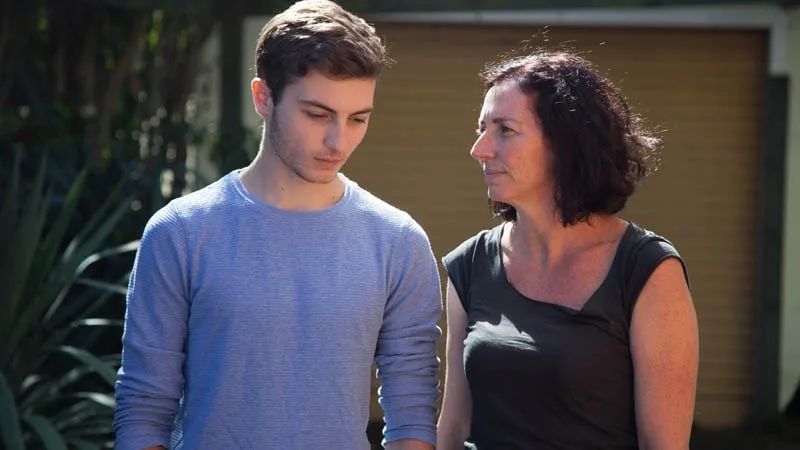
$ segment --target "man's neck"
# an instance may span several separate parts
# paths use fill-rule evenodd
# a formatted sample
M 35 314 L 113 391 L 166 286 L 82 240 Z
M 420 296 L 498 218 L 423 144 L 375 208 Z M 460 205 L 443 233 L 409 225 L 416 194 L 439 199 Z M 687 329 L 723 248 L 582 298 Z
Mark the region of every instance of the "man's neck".
M 250 165 L 241 171 L 239 175 L 243 185 L 250 195 L 270 205 L 283 210 L 292 211 L 316 211 L 331 207 L 341 199 L 345 191 L 345 183 L 341 176 L 337 176 L 331 183 L 314 183 L 304 180 L 290 169 L 272 153 L 262 149 Z

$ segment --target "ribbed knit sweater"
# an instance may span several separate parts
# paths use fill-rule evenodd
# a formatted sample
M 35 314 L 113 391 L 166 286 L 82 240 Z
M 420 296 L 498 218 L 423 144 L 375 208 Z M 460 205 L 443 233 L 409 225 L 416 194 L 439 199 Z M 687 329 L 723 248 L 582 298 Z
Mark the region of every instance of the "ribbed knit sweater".
M 426 233 L 408 214 L 384 202 L 345 177 L 345 194 L 334 206 L 315 212 L 292 212 L 275 208 L 249 195 L 235 170 L 207 187 L 170 202 L 150 219 L 145 229 L 130 278 L 123 344 L 123 360 L 116 392 L 117 408 L 114 420 L 118 450 L 140 449 L 154 444 L 177 449 L 331 449 L 352 450 L 369 448 L 365 432 L 369 414 L 371 367 L 374 361 L 381 384 L 379 400 L 385 414 L 385 441 L 414 438 L 434 443 L 436 397 L 438 392 L 436 343 L 442 331 L 436 326 L 443 308 L 437 266 Z

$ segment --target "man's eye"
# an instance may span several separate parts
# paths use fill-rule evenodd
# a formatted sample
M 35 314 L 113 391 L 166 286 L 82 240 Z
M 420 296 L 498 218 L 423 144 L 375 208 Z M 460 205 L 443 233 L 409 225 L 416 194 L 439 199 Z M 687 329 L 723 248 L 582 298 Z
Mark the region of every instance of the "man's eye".
M 356 117 L 352 118 L 353 121 L 359 124 L 365 124 L 367 123 L 367 119 L 363 117 Z
M 310 118 L 318 120 L 323 120 L 328 118 L 328 115 L 323 113 L 321 115 L 320 113 L 306 112 L 306 113 Z
M 515 130 L 513 130 L 505 126 L 501 126 L 500 129 L 501 134 L 506 134 L 511 133 Z

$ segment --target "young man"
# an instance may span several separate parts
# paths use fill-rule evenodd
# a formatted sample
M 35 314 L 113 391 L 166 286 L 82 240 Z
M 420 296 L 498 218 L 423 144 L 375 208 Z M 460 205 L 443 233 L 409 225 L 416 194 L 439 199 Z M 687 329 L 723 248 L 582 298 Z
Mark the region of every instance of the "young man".
M 407 214 L 378 199 L 338 172 L 364 137 L 372 109 L 376 80 L 388 57 L 372 26 L 327 0 L 300 1 L 272 19 L 263 29 L 256 51 L 256 76 L 251 85 L 255 108 L 265 122 L 260 152 L 249 167 L 232 172 L 208 187 L 174 201 L 155 214 L 146 227 L 133 270 L 129 290 L 115 422 L 118 450 L 166 447 L 180 449 L 368 449 L 366 430 L 369 406 L 371 364 L 375 361 L 381 381 L 380 401 L 385 413 L 384 443 L 388 449 L 434 449 L 436 397 L 438 393 L 436 344 L 442 305 L 438 272 L 428 239 L 421 227 Z

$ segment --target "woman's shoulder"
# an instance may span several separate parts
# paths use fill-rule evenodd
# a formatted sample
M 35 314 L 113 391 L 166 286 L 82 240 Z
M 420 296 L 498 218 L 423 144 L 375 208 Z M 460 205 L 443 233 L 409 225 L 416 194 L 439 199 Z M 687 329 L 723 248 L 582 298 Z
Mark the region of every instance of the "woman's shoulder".
M 663 256 L 674 256 L 680 258 L 680 254 L 671 240 L 658 232 L 630 220 L 626 234 L 624 243 L 630 255 L 634 256 L 644 251 L 645 252 L 659 254 Z
M 463 258 L 467 258 L 472 259 L 476 253 L 481 251 L 488 252 L 489 245 L 495 245 L 499 240 L 502 228 L 505 223 L 502 223 L 492 228 L 486 229 L 482 229 L 472 236 L 463 241 L 457 246 L 448 252 L 444 257 L 445 262 Z
M 639 224 L 631 222 L 626 233 L 626 240 L 621 260 L 622 275 L 626 281 L 628 302 L 631 309 L 644 285 L 658 266 L 667 259 L 675 258 L 680 262 L 685 280 L 689 283 L 688 269 L 684 260 L 672 242 L 664 236 Z

